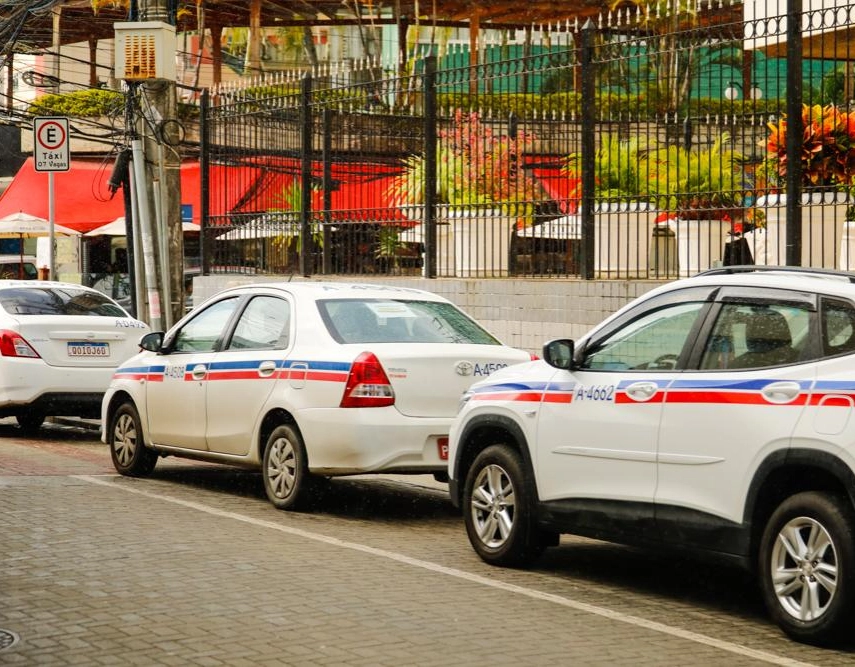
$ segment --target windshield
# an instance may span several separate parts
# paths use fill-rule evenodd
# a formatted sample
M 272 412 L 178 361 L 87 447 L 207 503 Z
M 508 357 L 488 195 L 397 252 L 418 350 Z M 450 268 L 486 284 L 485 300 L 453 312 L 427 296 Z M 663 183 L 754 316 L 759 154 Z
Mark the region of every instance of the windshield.
M 500 345 L 499 341 L 464 313 L 450 303 L 430 301 L 371 299 L 362 300 L 348 299 L 344 300 L 323 300 L 318 302 L 318 307 L 329 331 L 335 340 L 341 343 L 443 343 Z
M 33 288 L 11 287 L 0 290 L 0 305 L 8 313 L 16 315 L 54 315 L 130 317 L 123 309 L 107 297 L 96 291 L 70 286 L 54 287 Z

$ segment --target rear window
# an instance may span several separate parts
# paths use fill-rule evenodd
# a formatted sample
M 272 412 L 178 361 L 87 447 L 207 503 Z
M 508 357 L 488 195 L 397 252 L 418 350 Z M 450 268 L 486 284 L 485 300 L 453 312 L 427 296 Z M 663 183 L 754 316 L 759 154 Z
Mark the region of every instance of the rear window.
M 130 317 L 125 311 L 107 297 L 96 291 L 79 288 L 70 287 L 44 287 L 34 288 L 12 287 L 0 290 L 0 305 L 8 313 L 16 315 L 50 315 Z
M 449 303 L 411 300 L 359 300 L 355 299 L 333 300 L 318 301 L 318 307 L 331 336 L 340 343 L 443 343 L 500 345 L 499 341 L 459 309 Z

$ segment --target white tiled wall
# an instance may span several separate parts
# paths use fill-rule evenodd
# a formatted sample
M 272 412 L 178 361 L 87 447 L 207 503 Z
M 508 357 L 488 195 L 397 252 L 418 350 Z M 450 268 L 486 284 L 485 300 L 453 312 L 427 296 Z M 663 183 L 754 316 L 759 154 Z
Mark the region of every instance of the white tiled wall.
M 634 298 L 661 284 L 661 281 L 638 280 L 634 281 L 531 280 L 513 279 L 433 279 L 399 277 L 387 278 L 372 276 L 363 281 L 348 277 L 335 276 L 322 279 L 335 282 L 369 282 L 423 289 L 442 295 L 464 309 L 505 343 L 537 354 L 546 340 L 560 337 L 579 338 L 591 327 Z M 228 286 L 261 281 L 277 281 L 277 276 L 244 276 L 214 275 L 194 278 L 194 300 L 197 304 Z

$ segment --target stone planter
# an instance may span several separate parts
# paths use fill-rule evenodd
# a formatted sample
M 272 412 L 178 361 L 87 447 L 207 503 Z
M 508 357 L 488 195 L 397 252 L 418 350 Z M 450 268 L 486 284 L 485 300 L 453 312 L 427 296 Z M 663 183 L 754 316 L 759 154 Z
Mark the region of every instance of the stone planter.
M 646 202 L 629 201 L 624 202 L 601 203 L 595 207 L 595 275 L 600 278 L 647 278 L 649 273 L 649 263 L 650 242 L 658 212 Z
M 505 277 L 509 275 L 509 261 L 510 239 L 515 220 L 498 209 L 481 208 L 471 209 L 449 209 L 448 214 L 448 225 L 453 237 L 454 259 L 454 275 L 458 277 Z M 441 251 L 442 243 L 438 241 Z
M 822 268 L 855 268 L 855 255 L 842 245 L 849 198 L 844 192 L 813 192 L 802 194 L 802 266 Z M 765 214 L 765 228 L 744 234 L 751 247 L 755 265 L 786 265 L 786 194 L 774 194 L 758 198 L 756 208 Z

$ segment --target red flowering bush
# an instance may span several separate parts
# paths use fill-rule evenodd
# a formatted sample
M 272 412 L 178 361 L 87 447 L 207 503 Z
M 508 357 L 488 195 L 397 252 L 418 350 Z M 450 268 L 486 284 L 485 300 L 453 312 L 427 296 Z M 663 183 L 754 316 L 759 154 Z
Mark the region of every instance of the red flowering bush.
M 460 207 L 495 206 L 522 218 L 530 218 L 534 202 L 539 199 L 540 189 L 535 180 L 524 172 L 522 162 L 525 149 L 531 147 L 535 137 L 520 130 L 513 136 L 495 131 L 491 125 L 484 123 L 477 112 L 466 112 L 456 110 L 452 126 L 439 132 L 437 147 L 437 203 Z M 424 156 L 418 155 L 409 158 L 405 164 L 405 171 L 394 180 L 387 193 L 393 205 L 422 204 L 425 200 L 425 183 Z
M 855 112 L 846 113 L 833 105 L 803 105 L 802 114 L 803 134 L 801 144 L 802 185 L 810 187 L 847 187 L 855 185 Z M 785 115 L 779 121 L 767 123 L 770 130 L 766 143 L 767 152 L 766 171 L 778 185 L 785 183 L 787 171 L 786 143 L 788 123 Z

